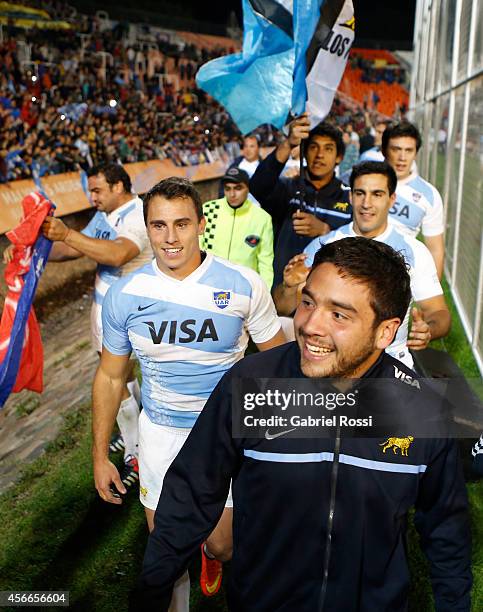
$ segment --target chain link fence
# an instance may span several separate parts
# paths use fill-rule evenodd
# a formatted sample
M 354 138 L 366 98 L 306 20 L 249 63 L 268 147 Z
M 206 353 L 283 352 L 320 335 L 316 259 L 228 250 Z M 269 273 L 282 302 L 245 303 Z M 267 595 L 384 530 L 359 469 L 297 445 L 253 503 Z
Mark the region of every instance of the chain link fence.
M 421 128 L 424 145 L 418 162 L 420 173 L 440 190 L 445 207 L 445 234 L 446 252 L 445 273 L 463 324 L 481 373 L 483 370 L 483 185 L 483 0 L 418 0 L 414 36 L 414 60 L 411 85 L 410 110 L 412 120 Z

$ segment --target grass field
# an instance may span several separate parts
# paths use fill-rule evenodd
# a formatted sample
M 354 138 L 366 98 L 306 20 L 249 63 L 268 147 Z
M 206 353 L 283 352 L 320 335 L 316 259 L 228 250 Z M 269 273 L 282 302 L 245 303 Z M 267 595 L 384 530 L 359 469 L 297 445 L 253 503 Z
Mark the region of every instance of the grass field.
M 24 468 L 19 482 L 0 498 L 0 590 L 70 590 L 71 609 L 80 612 L 122 612 L 126 610 L 128 594 L 140 570 L 147 534 L 143 512 L 135 494 L 130 494 L 121 507 L 100 502 L 93 487 L 90 453 L 90 405 L 81 405 L 71 412 L 62 431 L 43 456 Z M 483 610 L 483 488 L 481 482 L 468 482 L 473 534 L 473 569 L 474 573 L 473 612 Z M 426 562 L 419 550 L 416 531 L 410 528 L 409 543 L 412 584 L 410 609 L 415 612 L 428 612 L 433 609 Z M 438 340 L 437 347 L 450 352 L 468 377 L 477 377 L 479 374 L 457 318 L 453 313 L 453 330 L 443 343 Z M 224 591 L 210 599 L 203 598 L 195 581 L 192 591 L 192 611 L 197 612 L 226 611 Z M 193 566 L 191 575 L 198 576 L 199 568 Z

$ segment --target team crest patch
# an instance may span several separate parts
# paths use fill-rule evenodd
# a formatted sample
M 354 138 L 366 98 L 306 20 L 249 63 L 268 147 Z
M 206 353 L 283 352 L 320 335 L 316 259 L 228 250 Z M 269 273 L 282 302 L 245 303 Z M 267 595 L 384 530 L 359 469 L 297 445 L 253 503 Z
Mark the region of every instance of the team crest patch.
M 339 210 L 343 212 L 346 212 L 349 204 L 346 202 L 336 202 L 334 206 L 334 210 Z
M 414 440 L 414 436 L 408 436 L 400 438 L 396 437 L 389 437 L 386 441 L 379 445 L 385 447 L 381 450 L 385 453 L 387 449 L 392 448 L 394 454 L 397 454 L 397 449 L 399 448 L 401 456 L 408 456 L 408 450 L 410 446 Z
M 213 292 L 213 299 L 215 304 L 218 308 L 223 309 L 227 307 L 229 305 L 231 294 L 229 291 L 221 291 L 217 292 Z
M 414 202 L 418 202 L 421 198 L 421 194 L 413 191 L 412 196 Z
M 143 497 L 147 497 L 145 496 L 149 493 L 148 492 L 147 488 L 146 488 L 142 486 L 140 488 L 140 492 Z

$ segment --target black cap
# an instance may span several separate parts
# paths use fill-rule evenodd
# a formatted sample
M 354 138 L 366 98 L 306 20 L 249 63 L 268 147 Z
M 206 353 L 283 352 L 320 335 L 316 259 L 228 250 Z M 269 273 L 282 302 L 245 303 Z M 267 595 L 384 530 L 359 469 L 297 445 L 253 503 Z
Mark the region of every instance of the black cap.
M 226 173 L 222 178 L 222 183 L 232 182 L 237 183 L 243 183 L 249 186 L 249 177 L 247 173 L 243 170 L 237 167 L 233 167 L 228 169 Z

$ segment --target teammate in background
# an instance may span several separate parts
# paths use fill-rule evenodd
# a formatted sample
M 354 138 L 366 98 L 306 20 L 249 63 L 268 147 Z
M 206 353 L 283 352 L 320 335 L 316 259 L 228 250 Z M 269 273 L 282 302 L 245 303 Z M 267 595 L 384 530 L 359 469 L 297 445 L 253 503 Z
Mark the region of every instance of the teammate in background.
M 397 179 L 393 168 L 385 162 L 364 162 L 354 167 L 350 180 L 354 221 L 327 235 L 317 238 L 306 247 L 304 254 L 293 259 L 286 268 L 284 282 L 274 290 L 273 294 L 279 315 L 289 315 L 296 309 L 300 292 L 314 257 L 320 246 L 348 237 L 360 236 L 385 243 L 404 255 L 410 270 L 412 296 L 418 307 L 412 309 L 412 324 L 408 335 L 410 310 L 408 310 L 393 342 L 385 351 L 409 367 L 413 367 L 413 359 L 408 349 L 419 350 L 426 348 L 430 340 L 443 337 L 450 331 L 451 319 L 437 274 L 433 259 L 424 244 L 412 237 L 403 234 L 388 222 L 389 211 L 394 204 Z
M 103 307 L 103 349 L 93 388 L 93 452 L 95 484 L 101 498 L 110 503 L 120 504 L 124 490 L 116 468 L 108 459 L 109 440 L 121 398 L 123 382 L 132 349 L 137 354 L 141 366 L 143 407 L 139 420 L 140 440 L 139 444 L 140 498 L 145 510 L 149 529 L 153 530 L 153 519 L 167 469 L 182 447 L 211 392 L 225 371 L 243 356 L 250 335 L 261 351 L 285 342 L 270 294 L 262 280 L 254 271 L 201 252 L 198 237 L 203 233 L 205 225 L 200 197 L 191 182 L 174 176 L 155 185 L 144 197 L 144 217 L 155 260 L 113 285 L 106 295 Z M 215 594 L 221 584 L 221 564 L 213 559 L 228 560 L 231 555 L 232 504 L 225 493 L 221 505 L 218 525 L 202 547 L 202 590 L 207 595 Z M 189 606 L 189 578 L 187 573 L 178 580 L 170 610 L 187 610 Z M 189 513 L 196 512 L 195 508 L 186 508 Z
M 314 237 L 325 234 L 351 220 L 352 214 L 349 199 L 349 190 L 335 176 L 335 168 L 344 156 L 344 146 L 340 130 L 323 122 L 311 130 L 308 115 L 305 113 L 290 123 L 288 137 L 266 159 L 261 162 L 250 182 L 250 190 L 259 201 L 264 209 L 272 216 L 276 238 L 274 248 L 274 286 L 282 282 L 283 270 L 290 258 L 301 252 Z M 303 140 L 307 141 L 304 148 L 307 165 L 303 177 L 288 179 L 280 176 L 293 149 L 301 144 Z
M 396 225 L 399 230 L 408 235 L 416 237 L 421 230 L 426 245 L 432 255 L 436 265 L 439 279 L 442 278 L 444 266 L 444 216 L 441 196 L 435 187 L 420 177 L 414 169 L 415 160 L 422 143 L 421 136 L 416 126 L 408 122 L 404 121 L 385 130 L 382 137 L 382 151 L 387 161 L 395 170 L 398 180 L 396 195 L 396 200 L 390 211 L 390 221 Z
M 217 256 L 222 257 L 234 263 L 244 265 L 258 272 L 270 290 L 273 282 L 273 230 L 271 216 L 259 207 L 254 205 L 249 198 L 249 177 L 247 173 L 239 168 L 234 167 L 229 169 L 221 180 L 224 191 L 224 198 L 207 202 L 203 206 L 203 213 L 206 220 L 206 226 L 203 234 L 200 238 L 200 248 Z
M 209 399 L 188 440 L 167 473 L 144 559 L 142 576 L 131 598 L 130 611 L 168 611 L 172 584 L 188 564 L 199 543 L 217 522 L 230 482 L 233 477 L 234 535 L 228 604 L 232 612 L 396 611 L 408 609 L 409 575 L 406 545 L 409 509 L 416 506 L 415 522 L 423 549 L 429 561 L 436 612 L 470 612 L 471 550 L 467 495 L 454 439 L 392 438 L 401 444 L 397 452 L 383 453 L 384 439 L 342 436 L 334 431 L 333 437 L 288 437 L 287 427 L 269 427 L 263 436 L 232 436 L 234 382 L 261 376 L 274 379 L 296 379 L 317 378 L 361 379 L 377 388 L 382 379 L 392 379 L 386 401 L 380 401 L 387 423 L 400 423 L 400 417 L 420 422 L 422 411 L 436 427 L 441 402 L 420 379 L 408 398 L 408 386 L 398 375 L 414 382 L 414 372 L 384 353 L 406 312 L 411 298 L 410 280 L 403 258 L 387 245 L 362 238 L 347 238 L 320 248 L 295 317 L 296 342 L 243 359 L 225 375 Z M 249 414 L 261 417 L 260 409 Z M 286 413 L 287 420 L 298 412 Z
M 133 194 L 130 177 L 122 167 L 114 162 L 91 168 L 88 172 L 88 187 L 91 194 L 91 201 L 97 212 L 86 227 L 80 232 L 68 228 L 60 219 L 48 216 L 41 227 L 45 236 L 54 242 L 48 261 L 64 261 L 78 258 L 84 255 L 96 261 L 98 265 L 95 283 L 95 290 L 91 313 L 91 327 L 93 348 L 100 354 L 102 349 L 102 328 L 101 311 L 104 298 L 109 287 L 122 276 L 143 265 L 152 258 L 152 252 L 148 241 L 143 218 L 142 200 Z M 124 447 L 124 460 L 125 464 L 121 477 L 125 487 L 130 489 L 138 480 L 138 448 L 139 387 L 132 374 L 133 362 L 131 362 L 127 377 L 128 383 L 123 386 L 121 397 L 121 404 L 117 419 Z
M 374 146 L 366 150 L 360 155 L 359 159 L 359 163 L 366 161 L 384 161 L 384 156 L 381 150 L 382 141 L 382 137 L 384 132 L 388 126 L 390 122 L 385 120 L 377 121 L 374 127 Z

